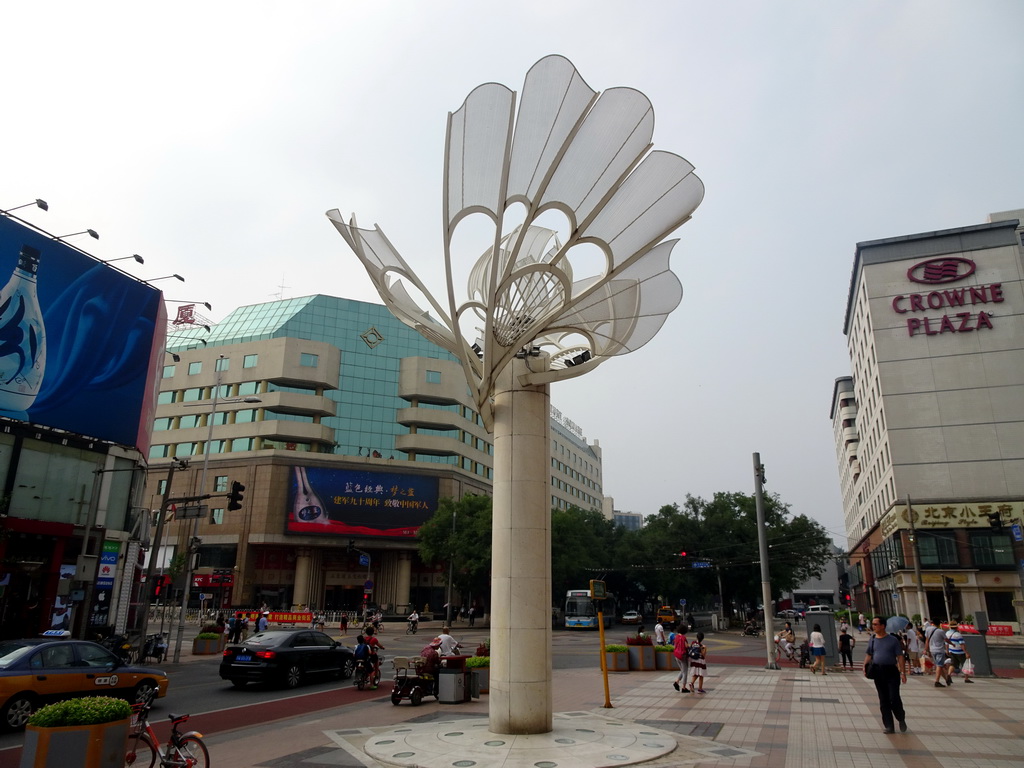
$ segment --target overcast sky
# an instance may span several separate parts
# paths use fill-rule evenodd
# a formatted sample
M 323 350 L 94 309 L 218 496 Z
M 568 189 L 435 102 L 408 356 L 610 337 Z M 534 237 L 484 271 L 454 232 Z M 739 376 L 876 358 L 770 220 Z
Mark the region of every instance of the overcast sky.
M 363 269 L 323 214 L 330 208 L 356 213 L 362 226 L 379 224 L 420 275 L 441 269 L 441 164 L 446 117 L 477 84 L 494 80 L 519 91 L 529 66 L 551 52 L 569 57 L 593 89 L 632 86 L 648 95 L 656 112 L 654 146 L 687 157 L 707 187 L 704 202 L 680 232 L 672 266 L 684 285 L 683 301 L 651 344 L 571 382 L 552 385 L 552 402 L 604 450 L 604 489 L 620 509 L 650 514 L 667 504 L 720 491 L 753 492 L 752 452 L 767 465 L 768 489 L 845 541 L 829 410 L 834 379 L 850 373 L 842 324 L 856 242 L 979 223 L 991 212 L 1024 207 L 1024 45 L 1024 4 L 1016 0 L 888 2 L 513 2 L 236 2 L 98 2 L 8 3 L 0 49 L 6 105 L 0 125 L 0 209 L 44 197 L 51 210 L 26 209 L 18 214 L 58 235 L 93 227 L 102 238 L 73 240 L 103 260 L 140 253 L 147 264 L 121 263 L 142 279 L 181 273 L 187 283 L 163 283 L 169 299 L 211 301 L 216 322 L 236 306 L 318 293 L 379 302 Z

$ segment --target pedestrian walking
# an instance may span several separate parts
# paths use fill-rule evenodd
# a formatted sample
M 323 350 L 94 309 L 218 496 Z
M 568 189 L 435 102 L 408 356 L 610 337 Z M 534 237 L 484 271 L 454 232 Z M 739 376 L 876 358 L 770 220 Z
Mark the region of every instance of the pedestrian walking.
M 923 647 L 920 634 L 915 626 L 911 625 L 906 631 L 906 645 L 909 658 L 909 665 L 910 669 L 909 674 L 914 675 L 921 674 L 920 666 Z
M 654 638 L 653 640 L 655 645 L 666 645 L 666 635 L 664 625 L 658 620 L 654 629 Z
M 933 618 L 929 622 L 929 627 L 924 631 L 929 654 L 935 667 L 935 674 L 934 687 L 940 688 L 944 687 L 941 681 L 945 679 L 945 688 L 952 685 L 946 658 L 946 638 L 939 626 L 937 620 Z
M 675 690 L 689 693 L 691 692 L 687 684 L 689 673 L 690 662 L 688 653 L 689 645 L 686 637 L 687 625 L 682 623 L 677 626 L 673 642 L 673 655 L 679 670 L 677 677 L 673 683 Z M 680 682 L 682 682 L 682 690 L 680 687 Z
M 340 619 L 340 631 L 342 635 L 346 635 L 348 626 L 348 619 L 347 612 L 342 611 Z
M 261 615 L 258 621 L 257 626 L 257 631 L 260 632 L 267 630 L 269 623 L 269 611 L 264 611 Z
M 475 606 L 471 605 L 468 610 L 468 626 L 473 628 L 475 617 Z
M 691 692 L 702 694 L 706 692 L 703 687 L 705 677 L 707 669 L 706 659 L 707 653 L 706 647 L 703 643 L 704 633 L 696 632 L 696 640 L 692 642 L 689 649 L 690 675 L 690 686 Z
M 951 682 L 952 675 L 959 673 L 964 663 L 970 656 L 965 647 L 966 643 L 955 622 L 951 622 L 946 633 L 947 666 L 949 667 L 949 678 L 947 685 Z M 964 683 L 974 683 L 969 676 L 965 676 Z
M 894 734 L 896 722 L 901 732 L 907 732 L 906 714 L 900 693 L 900 685 L 906 682 L 907 677 L 903 643 L 897 636 L 886 633 L 886 623 L 884 618 L 875 616 L 871 623 L 873 635 L 869 641 L 865 657 L 864 668 L 865 676 L 873 680 L 878 697 L 883 726 L 883 733 Z
M 839 650 L 844 670 L 848 667 L 853 669 L 852 650 L 855 645 L 855 639 L 844 629 L 840 629 L 840 633 L 838 637 Z
M 865 630 L 867 625 L 867 620 L 864 614 L 861 612 L 858 617 L 858 632 L 862 634 Z
M 820 664 L 821 675 L 826 676 L 826 651 L 824 638 L 819 624 L 815 624 L 809 637 L 810 648 L 810 652 L 813 658 L 813 663 L 811 667 L 812 674 L 817 672 Z
M 242 620 L 242 612 L 236 612 L 235 616 L 230 619 L 228 623 L 228 627 L 230 632 L 229 641 L 232 644 L 237 644 L 241 642 Z

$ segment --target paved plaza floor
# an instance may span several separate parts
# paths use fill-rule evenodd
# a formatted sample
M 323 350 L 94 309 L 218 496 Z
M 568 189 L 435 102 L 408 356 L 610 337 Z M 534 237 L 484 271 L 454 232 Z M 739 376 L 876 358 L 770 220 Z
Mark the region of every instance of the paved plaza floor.
M 555 732 L 543 736 L 513 737 L 490 734 L 487 729 L 487 697 L 464 704 L 391 705 L 386 684 L 360 702 L 298 718 L 287 718 L 209 736 L 212 761 L 215 766 L 268 768 L 367 767 L 390 765 L 468 768 L 581 768 L 642 763 L 650 767 L 731 765 L 740 766 L 947 766 L 960 768 L 1024 766 L 1024 678 L 979 679 L 970 686 L 957 679 L 952 687 L 936 689 L 931 678 L 913 676 L 902 689 L 909 728 L 906 734 L 883 735 L 874 686 L 860 674 L 836 672 L 823 677 L 795 667 L 773 670 L 741 665 L 716 665 L 712 657 L 704 695 L 679 693 L 672 688 L 673 672 L 610 673 L 611 709 L 604 708 L 604 690 L 598 669 L 556 670 L 554 677 Z

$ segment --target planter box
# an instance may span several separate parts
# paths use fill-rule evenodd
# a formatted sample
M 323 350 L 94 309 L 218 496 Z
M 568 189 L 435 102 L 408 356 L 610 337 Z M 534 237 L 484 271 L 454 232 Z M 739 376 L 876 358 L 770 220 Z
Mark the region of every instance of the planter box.
M 476 667 L 470 669 L 471 677 L 475 679 L 474 686 L 474 691 L 480 694 L 489 694 L 489 667 Z
M 628 645 L 627 650 L 629 661 L 629 670 L 654 671 L 656 667 L 655 651 L 653 645 Z
M 59 764 L 63 768 L 124 768 L 130 720 L 124 719 L 116 722 L 97 725 L 45 728 L 30 725 L 26 727 L 20 768 L 45 768 Z
M 673 651 L 655 651 L 656 663 L 656 669 L 660 671 L 672 671 L 677 669 Z
M 607 671 L 629 671 L 628 656 L 626 651 L 605 651 L 605 662 Z
M 193 638 L 192 655 L 212 655 L 222 653 L 225 645 L 225 640 L 223 634 L 217 638 L 202 639 L 198 638 Z

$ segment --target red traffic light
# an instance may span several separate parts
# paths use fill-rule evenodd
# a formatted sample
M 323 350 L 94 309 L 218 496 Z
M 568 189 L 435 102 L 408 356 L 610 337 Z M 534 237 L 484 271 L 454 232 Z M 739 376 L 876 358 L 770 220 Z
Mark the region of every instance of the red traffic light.
M 683 557 L 687 556 L 687 552 L 684 550 L 683 550 L 679 552 L 679 556 Z

